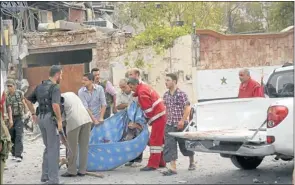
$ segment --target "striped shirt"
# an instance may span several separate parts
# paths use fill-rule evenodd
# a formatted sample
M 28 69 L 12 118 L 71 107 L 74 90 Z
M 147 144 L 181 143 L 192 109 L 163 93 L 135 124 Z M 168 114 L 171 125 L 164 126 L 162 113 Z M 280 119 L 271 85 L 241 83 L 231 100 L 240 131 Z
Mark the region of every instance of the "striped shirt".
M 86 87 L 79 88 L 78 95 L 86 109 L 88 109 L 92 112 L 93 116 L 97 119 L 99 119 L 100 115 L 101 108 L 102 106 L 106 106 L 106 100 L 104 90 L 101 86 L 94 84 L 94 88 L 92 93 L 88 91 Z

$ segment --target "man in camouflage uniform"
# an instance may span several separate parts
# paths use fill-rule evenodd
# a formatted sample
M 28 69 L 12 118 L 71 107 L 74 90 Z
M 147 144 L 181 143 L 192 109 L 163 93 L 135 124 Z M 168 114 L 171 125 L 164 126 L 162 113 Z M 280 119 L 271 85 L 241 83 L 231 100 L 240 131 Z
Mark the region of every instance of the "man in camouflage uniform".
M 117 113 L 116 102 L 116 92 L 114 87 L 111 82 L 106 80 L 102 81 L 100 79 L 100 70 L 97 68 L 93 68 L 91 71 L 91 72 L 94 77 L 94 83 L 103 87 L 104 88 L 107 105 L 106 110 L 104 115 L 104 119 L 106 119 L 111 116 L 111 112 L 115 113 L 113 114 Z M 112 112 L 111 110 L 112 107 Z
M 1 138 L 0 143 L 0 155 L 1 165 L 0 163 L 1 171 L 0 177 L 1 181 L 0 184 L 3 184 L 3 176 L 5 165 L 5 163 L 8 157 L 10 149 L 11 149 L 11 140 L 10 135 L 8 129 L 5 124 L 4 120 L 3 119 L 3 111 L 5 107 L 5 106 L 4 93 L 1 92 L 0 96 L 0 98 L 2 94 L 2 96 L 1 100 L 4 100 L 4 101 L 1 101 L 0 106 L 0 111 L 1 127 L 0 134 Z M 2 92 L 3 88 L 1 85 L 1 90 Z M 2 80 L 1 81 L 2 83 Z
M 7 94 L 6 95 L 6 104 L 8 112 L 9 120 L 9 130 L 11 137 L 12 142 L 13 144 L 11 152 L 14 160 L 18 161 L 16 162 L 21 162 L 22 160 L 23 146 L 23 134 L 24 124 L 22 118 L 23 118 L 24 110 L 27 112 L 28 109 L 22 92 L 16 89 L 16 85 L 13 79 L 7 79 L 6 83 L 8 90 Z

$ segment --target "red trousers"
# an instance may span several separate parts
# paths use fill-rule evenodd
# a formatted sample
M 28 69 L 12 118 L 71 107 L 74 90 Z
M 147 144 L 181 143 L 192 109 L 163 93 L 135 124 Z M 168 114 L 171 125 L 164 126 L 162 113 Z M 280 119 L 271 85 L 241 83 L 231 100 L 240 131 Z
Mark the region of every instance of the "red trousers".
M 166 115 L 165 115 L 155 120 L 152 124 L 152 129 L 149 142 L 150 150 L 150 156 L 148 162 L 148 167 L 156 168 L 156 169 L 160 167 L 164 167 L 166 166 L 166 162 L 164 161 L 163 154 L 164 137 L 165 133 Z

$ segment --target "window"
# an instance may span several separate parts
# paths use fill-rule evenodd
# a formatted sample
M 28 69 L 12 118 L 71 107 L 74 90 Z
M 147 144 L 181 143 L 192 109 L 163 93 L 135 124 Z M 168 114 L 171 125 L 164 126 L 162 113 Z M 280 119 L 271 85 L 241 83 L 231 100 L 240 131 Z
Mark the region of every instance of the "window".
M 286 71 L 275 73 L 272 75 L 270 77 L 267 83 L 265 88 L 265 92 L 270 98 L 283 97 L 293 97 L 294 95 L 294 72 L 293 70 L 290 70 Z

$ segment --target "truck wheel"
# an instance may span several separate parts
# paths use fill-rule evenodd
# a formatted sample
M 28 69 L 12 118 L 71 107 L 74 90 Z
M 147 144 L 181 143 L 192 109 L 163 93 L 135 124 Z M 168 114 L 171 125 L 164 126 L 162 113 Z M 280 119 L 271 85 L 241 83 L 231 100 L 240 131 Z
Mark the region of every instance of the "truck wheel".
M 231 159 L 232 163 L 238 168 L 246 170 L 251 170 L 255 169 L 260 165 L 263 160 L 263 157 L 254 157 L 238 156 L 232 156 Z

